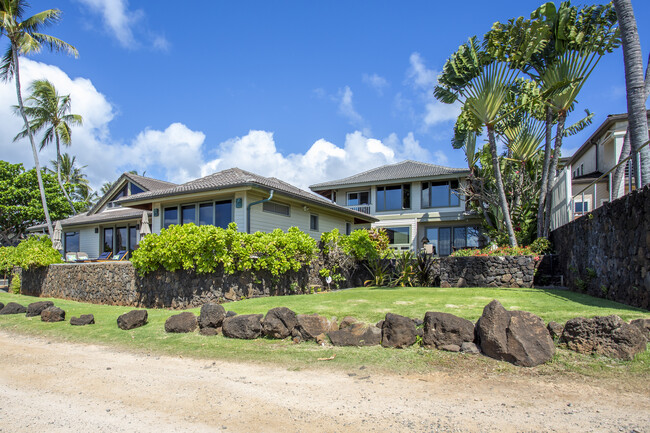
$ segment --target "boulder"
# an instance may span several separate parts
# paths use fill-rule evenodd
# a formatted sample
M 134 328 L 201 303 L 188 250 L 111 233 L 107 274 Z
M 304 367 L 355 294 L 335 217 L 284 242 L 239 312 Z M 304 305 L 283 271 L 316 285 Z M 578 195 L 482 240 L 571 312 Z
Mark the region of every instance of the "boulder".
M 260 337 L 262 329 L 261 321 L 264 316 L 261 314 L 251 314 L 247 315 L 238 315 L 226 318 L 223 322 L 222 329 L 224 336 L 231 338 L 246 339 L 254 339 Z
M 27 310 L 23 305 L 14 302 L 10 302 L 4 306 L 0 311 L 0 315 L 17 314 L 25 314 Z
M 327 333 L 333 345 L 338 346 L 368 346 L 379 345 L 381 342 L 381 330 L 373 325 L 367 325 L 360 323 L 352 323 L 345 327 L 341 327 L 338 331 L 334 331 Z
M 117 320 L 118 327 L 123 330 L 128 330 L 143 326 L 143 325 L 147 324 L 148 315 L 147 310 L 133 310 L 119 316 Z
M 357 319 L 353 317 L 349 316 L 345 316 L 341 321 L 339 327 L 339 329 L 343 329 L 351 325 L 352 324 L 357 323 Z
M 277 307 L 268 311 L 262 322 L 263 335 L 264 335 L 270 338 L 283 339 L 289 337 L 299 321 L 297 321 L 296 313 L 285 307 Z
M 461 348 L 461 347 L 455 344 L 447 344 L 437 347 L 441 350 L 451 352 L 460 352 Z
M 424 321 L 420 318 L 412 318 L 413 321 L 416 327 L 422 326 L 424 323 Z
M 382 326 L 382 346 L 387 347 L 402 348 L 410 346 L 416 342 L 416 329 L 414 321 L 407 317 L 395 314 L 387 313 Z
M 423 341 L 424 345 L 437 348 L 447 345 L 455 345 L 460 348 L 463 342 L 474 342 L 474 323 L 466 319 L 458 317 L 452 314 L 440 312 L 426 312 L 424 319 L 424 326 Z
M 226 318 L 233 317 L 237 315 L 237 313 L 233 311 L 227 311 L 226 314 Z
M 555 347 L 552 339 L 541 318 L 531 313 L 523 311 L 508 311 L 495 299 L 484 308 L 483 314 L 476 325 L 477 334 L 482 352 L 492 358 L 509 362 L 519 366 L 532 367 L 548 361 L 552 358 L 555 352 Z
M 646 339 L 646 340 L 650 342 L 650 319 L 648 318 L 644 318 L 642 319 L 636 319 L 631 321 L 630 324 L 639 328 L 644 335 Z
M 74 326 L 83 326 L 93 324 L 95 324 L 94 318 L 94 314 L 87 314 L 83 315 L 80 315 L 80 317 L 72 317 L 70 320 L 70 324 Z
M 197 327 L 198 323 L 196 315 L 191 312 L 182 312 L 182 313 L 171 316 L 165 321 L 164 327 L 166 332 L 171 333 L 189 333 L 194 331 Z
M 198 324 L 200 328 L 217 328 L 221 326 L 223 321 L 226 317 L 226 313 L 224 308 L 222 305 L 214 303 L 208 303 L 201 306 L 200 314 L 198 320 Z
M 40 301 L 38 302 L 30 303 L 27 308 L 26 317 L 32 317 L 39 316 L 43 310 L 54 305 L 53 301 Z
M 59 322 L 65 320 L 65 311 L 55 306 L 51 306 L 46 308 L 42 311 L 40 315 L 41 317 L 41 321 L 46 322 Z
M 548 323 L 547 328 L 552 338 L 559 338 L 562 334 L 564 328 L 561 324 L 557 322 L 552 321 Z
M 0 311 L 4 308 L 5 304 L 1 302 L 0 303 Z
M 297 328 L 300 333 L 300 336 L 303 341 L 315 341 L 317 336 L 321 334 L 327 334 L 338 329 L 338 325 L 335 319 L 331 320 L 317 314 L 310 315 L 297 315 Z
M 460 351 L 463 353 L 477 354 L 480 354 L 480 350 L 476 344 L 472 342 L 465 342 L 461 344 Z
M 204 336 L 215 336 L 219 334 L 221 329 L 222 328 L 203 327 L 205 328 L 200 328 L 199 333 Z
M 565 325 L 563 333 L 560 339 L 560 343 L 564 344 L 571 350 L 588 354 L 597 354 L 619 359 L 632 360 L 636 354 L 646 350 L 646 338 L 637 326 L 626 323 L 619 317 L 615 315 L 599 316 L 589 319 L 585 318 L 575 318 L 568 321 Z

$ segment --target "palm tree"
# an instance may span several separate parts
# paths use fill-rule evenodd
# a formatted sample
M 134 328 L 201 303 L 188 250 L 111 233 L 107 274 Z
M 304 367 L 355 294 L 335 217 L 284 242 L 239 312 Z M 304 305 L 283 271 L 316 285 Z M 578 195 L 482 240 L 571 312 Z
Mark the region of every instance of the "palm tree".
M 31 121 L 29 126 L 33 134 L 45 129 L 39 150 L 43 150 L 50 142 L 55 141 L 57 157 L 56 164 L 56 172 L 59 185 L 71 207 L 73 215 L 76 214 L 74 206 L 64 186 L 61 176 L 61 142 L 68 148 L 71 144 L 71 125 L 80 125 L 84 122 L 79 114 L 69 114 L 71 107 L 71 100 L 70 95 L 59 95 L 53 84 L 47 80 L 36 80 L 30 86 L 31 94 L 25 101 L 24 109 L 27 116 Z M 27 129 L 23 129 L 14 139 L 14 142 L 27 136 Z
M 53 51 L 64 51 L 78 56 L 78 52 L 74 47 L 57 38 L 39 32 L 40 29 L 59 20 L 61 13 L 58 9 L 51 9 L 43 11 L 31 17 L 22 19 L 28 5 L 25 0 L 0 0 L 0 37 L 5 34 L 10 42 L 9 48 L 0 62 L 0 76 L 4 81 L 15 80 L 17 98 L 20 114 L 23 119 L 32 149 L 40 192 L 45 218 L 50 236 L 53 236 L 53 228 L 48 209 L 37 150 L 24 107 L 21 93 L 19 59 L 20 55 L 40 52 L 44 44 Z
M 64 185 L 74 185 L 75 189 L 74 194 L 76 199 L 85 200 L 89 197 L 92 197 L 91 190 L 88 179 L 82 170 L 88 166 L 86 166 L 76 167 L 76 157 L 64 152 L 59 159 L 60 163 L 59 172 L 60 172 L 61 180 Z M 57 160 L 50 161 L 53 166 L 56 166 Z
M 637 158 L 632 158 L 635 169 L 637 188 L 650 183 L 650 151 L 647 147 L 640 149 L 643 144 L 648 140 L 648 131 L 647 114 L 645 105 L 646 97 L 645 83 L 643 73 L 643 61 L 641 48 L 636 21 L 634 15 L 631 0 L 613 0 L 619 22 L 622 40 L 624 59 L 628 115 L 628 126 L 631 148 L 635 151 L 640 151 L 641 167 L 638 167 Z

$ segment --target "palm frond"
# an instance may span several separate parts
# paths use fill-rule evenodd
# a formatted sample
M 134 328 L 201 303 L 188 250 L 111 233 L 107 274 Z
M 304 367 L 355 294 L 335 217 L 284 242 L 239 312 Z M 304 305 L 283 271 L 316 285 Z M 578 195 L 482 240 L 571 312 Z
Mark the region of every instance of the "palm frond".
M 581 131 L 588 126 L 592 124 L 595 113 L 591 113 L 588 109 L 585 109 L 586 116 L 581 119 L 570 126 L 565 128 L 563 132 L 563 136 L 566 137 L 574 135 Z

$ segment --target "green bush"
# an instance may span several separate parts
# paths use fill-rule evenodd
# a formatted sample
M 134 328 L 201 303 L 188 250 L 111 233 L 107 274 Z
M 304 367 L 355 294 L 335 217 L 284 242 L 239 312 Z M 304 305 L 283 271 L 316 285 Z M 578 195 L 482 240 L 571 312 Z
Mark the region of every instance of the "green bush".
M 462 249 L 454 252 L 451 256 L 456 257 L 483 256 L 518 256 L 531 255 L 536 256 L 537 254 L 529 246 L 523 247 L 516 247 L 504 246 L 494 249 L 490 246 L 482 249 Z
M 549 239 L 543 237 L 539 237 L 532 242 L 529 246 L 535 253 L 541 255 L 550 253 L 552 250 L 552 245 Z
M 49 236 L 33 236 L 23 240 L 17 247 L 4 247 L 0 248 L 0 271 L 5 275 L 11 271 L 15 265 L 27 269 L 47 266 L 51 264 L 63 262 L 60 252 L 52 248 L 52 244 Z
M 153 234 L 146 236 L 133 254 L 131 261 L 136 269 L 143 275 L 161 268 L 171 271 L 182 269 L 193 269 L 198 273 L 210 273 L 222 266 L 225 272 L 231 274 L 236 271 L 267 270 L 275 277 L 292 270 L 297 271 L 302 267 L 311 263 L 315 256 L 316 246 L 315 240 L 295 227 L 290 228 L 287 232 L 277 229 L 270 233 L 257 232 L 253 234 L 238 232 L 236 223 L 231 223 L 227 229 L 211 226 L 197 226 L 193 224 L 173 225 L 167 229 L 163 229 L 159 235 Z
M 321 240 L 326 256 L 334 247 L 340 247 L 344 253 L 358 260 L 373 260 L 385 256 L 388 250 L 389 239 L 384 229 L 361 229 L 353 231 L 349 236 L 339 234 L 338 228 L 330 232 L 326 232 L 321 235 Z
M 21 284 L 21 278 L 19 274 L 15 273 L 14 273 L 11 280 L 10 289 L 13 294 L 20 294 Z

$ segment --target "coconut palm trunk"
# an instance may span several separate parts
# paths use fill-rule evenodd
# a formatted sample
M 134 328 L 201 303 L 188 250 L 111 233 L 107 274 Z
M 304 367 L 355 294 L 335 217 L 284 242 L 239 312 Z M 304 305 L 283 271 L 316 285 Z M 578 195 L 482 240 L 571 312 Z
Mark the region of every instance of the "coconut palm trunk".
M 555 140 L 555 146 L 553 151 L 553 155 L 549 169 L 547 180 L 547 184 L 544 225 L 543 237 L 548 237 L 550 232 L 550 228 L 552 205 L 552 188 L 559 161 L 561 151 L 562 141 L 566 119 L 566 112 L 559 112 Z
M 73 203 L 68 193 L 63 184 L 61 174 L 61 163 L 60 142 L 60 138 L 58 132 L 55 131 L 56 146 L 57 156 L 57 177 L 58 183 L 71 208 L 73 216 L 77 214 Z
M 628 120 L 628 126 L 631 148 L 634 152 L 640 152 L 640 165 L 635 154 L 632 159 L 636 178 L 636 188 L 650 184 L 650 151 L 649 147 L 640 148 L 648 139 L 648 131 L 647 114 L 645 104 L 645 84 L 643 74 L 643 62 L 638 30 L 631 2 L 630 0 L 613 0 L 618 19 L 623 49 L 626 85 Z
M 22 98 L 20 81 L 19 64 L 18 48 L 14 47 L 12 50 L 13 61 L 15 66 L 14 69 L 16 90 L 20 113 L 21 113 L 29 139 L 33 154 L 40 194 L 49 235 L 52 237 L 54 232 L 48 209 L 44 187 L 38 155 L 38 153 L 30 126 L 25 111 Z
M 537 220 L 537 237 L 541 237 L 544 235 L 545 219 L 545 209 L 548 187 L 548 180 L 551 160 L 553 115 L 551 107 L 547 105 L 546 110 L 545 129 L 546 127 L 545 138 L 545 142 L 544 157 L 540 189 Z
M 511 246 L 516 247 L 518 244 L 511 221 L 509 208 L 505 193 L 496 146 L 496 141 L 493 127 L 490 125 L 487 126 L 490 150 L 495 179 L 500 205 L 503 215 L 504 221 L 508 234 Z

